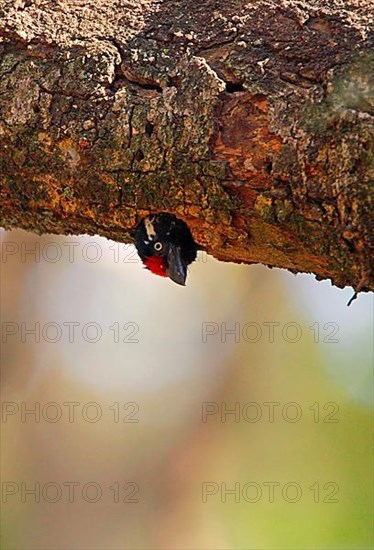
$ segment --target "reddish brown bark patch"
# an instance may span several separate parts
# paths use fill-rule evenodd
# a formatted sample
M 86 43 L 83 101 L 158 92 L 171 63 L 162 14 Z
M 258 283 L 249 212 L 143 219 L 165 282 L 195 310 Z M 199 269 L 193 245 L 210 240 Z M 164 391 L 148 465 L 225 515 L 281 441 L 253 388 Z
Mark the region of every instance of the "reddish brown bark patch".
M 238 193 L 249 207 L 253 207 L 257 192 L 266 190 L 271 188 L 271 172 L 274 158 L 281 149 L 282 145 L 282 140 L 269 129 L 268 103 L 266 97 L 260 94 L 252 95 L 247 92 L 239 92 L 231 95 L 225 93 L 223 102 L 220 107 L 218 115 L 218 129 L 212 147 L 215 158 L 227 161 L 231 174 L 232 185 L 237 186 Z

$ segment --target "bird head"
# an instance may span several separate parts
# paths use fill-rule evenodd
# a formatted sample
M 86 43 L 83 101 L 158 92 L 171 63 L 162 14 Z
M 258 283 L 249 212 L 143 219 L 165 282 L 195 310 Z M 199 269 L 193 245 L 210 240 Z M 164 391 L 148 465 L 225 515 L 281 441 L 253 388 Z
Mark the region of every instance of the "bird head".
M 186 223 L 171 214 L 163 212 L 149 215 L 142 219 L 136 229 L 136 247 L 139 255 L 145 267 L 155 274 L 164 277 L 168 277 L 177 284 L 185 285 L 188 265 L 196 259 L 197 252 L 198 248 Z

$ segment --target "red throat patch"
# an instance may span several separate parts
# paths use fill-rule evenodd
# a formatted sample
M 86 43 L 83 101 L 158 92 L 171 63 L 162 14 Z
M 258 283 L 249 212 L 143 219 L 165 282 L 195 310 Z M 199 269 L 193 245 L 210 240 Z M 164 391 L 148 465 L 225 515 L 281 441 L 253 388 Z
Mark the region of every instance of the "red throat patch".
M 151 256 L 144 261 L 144 265 L 153 273 L 160 276 L 164 277 L 168 276 L 166 272 L 166 260 L 163 258 L 159 256 Z

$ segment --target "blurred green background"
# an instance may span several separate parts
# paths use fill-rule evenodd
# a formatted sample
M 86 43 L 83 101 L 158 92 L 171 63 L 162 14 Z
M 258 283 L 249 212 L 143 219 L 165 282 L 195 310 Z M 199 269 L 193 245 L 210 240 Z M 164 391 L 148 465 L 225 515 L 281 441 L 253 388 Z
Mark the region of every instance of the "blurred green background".
M 1 365 L 2 415 L 2 549 L 10 549 L 340 549 L 373 548 L 373 419 L 372 415 L 373 359 L 373 297 L 364 293 L 347 309 L 352 290 L 333 288 L 329 282 L 317 282 L 312 275 L 296 275 L 263 267 L 220 263 L 203 253 L 191 268 L 185 289 L 145 271 L 132 248 L 102 238 L 37 236 L 22 231 L 2 232 L 1 285 L 2 350 Z M 24 492 L 39 483 L 38 497 Z M 26 332 L 38 323 L 37 336 Z M 24 412 L 36 407 L 38 416 Z

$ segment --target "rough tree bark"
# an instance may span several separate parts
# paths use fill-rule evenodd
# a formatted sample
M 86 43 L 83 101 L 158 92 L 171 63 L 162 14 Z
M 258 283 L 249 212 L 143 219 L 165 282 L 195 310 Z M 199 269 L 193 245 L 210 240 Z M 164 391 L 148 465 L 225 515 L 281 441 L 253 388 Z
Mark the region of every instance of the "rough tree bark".
M 209 0 L 193 2 L 189 0 L 0 0 L 0 133 L 1 225 L 6 228 L 20 227 L 40 233 L 100 234 L 116 240 L 132 242 L 132 230 L 138 219 L 152 210 L 173 212 L 188 223 L 197 241 L 217 259 L 282 267 L 295 272 L 314 272 L 318 278 L 330 278 L 338 286 L 352 285 L 357 291 L 373 289 L 370 186 L 374 179 L 373 142 L 374 99 L 373 0 L 252 0 Z

